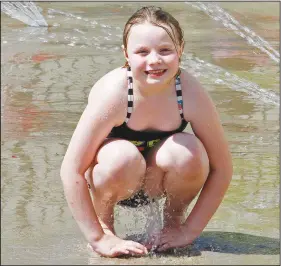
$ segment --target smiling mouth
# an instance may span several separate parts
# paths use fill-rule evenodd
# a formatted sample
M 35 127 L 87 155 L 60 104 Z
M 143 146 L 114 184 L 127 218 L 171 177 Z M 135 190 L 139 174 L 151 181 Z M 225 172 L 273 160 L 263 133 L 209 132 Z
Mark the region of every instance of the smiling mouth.
M 154 75 L 159 76 L 165 73 L 166 71 L 166 69 L 162 70 L 152 70 L 146 71 L 144 72 L 148 75 Z

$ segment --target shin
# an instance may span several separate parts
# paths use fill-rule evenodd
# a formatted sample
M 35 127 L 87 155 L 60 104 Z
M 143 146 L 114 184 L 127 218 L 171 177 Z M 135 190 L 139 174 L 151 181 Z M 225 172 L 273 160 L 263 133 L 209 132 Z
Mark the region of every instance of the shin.
M 98 216 L 103 227 L 114 233 L 113 225 L 114 221 L 114 217 L 113 212 L 115 204 L 119 201 L 128 198 L 141 187 L 146 167 L 145 160 L 134 145 L 127 141 L 121 140 L 115 140 L 106 143 L 98 152 L 97 157 L 96 164 L 87 171 L 87 179 L 90 184 L 93 198 L 93 203 Z

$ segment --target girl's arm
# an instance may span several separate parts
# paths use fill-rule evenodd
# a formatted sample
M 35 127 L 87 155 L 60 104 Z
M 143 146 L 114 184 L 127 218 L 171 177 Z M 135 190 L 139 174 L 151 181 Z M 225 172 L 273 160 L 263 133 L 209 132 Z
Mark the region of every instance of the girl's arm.
M 184 228 L 185 227 L 188 235 L 192 238 L 192 241 L 199 236 L 208 223 L 211 218 L 214 214 L 222 201 L 232 178 L 232 160 L 227 141 L 217 112 L 213 102 L 207 93 L 197 81 L 193 78 L 189 77 L 189 84 L 190 92 L 188 92 L 185 98 L 188 106 L 184 111 L 190 122 L 194 133 L 200 140 L 203 144 L 207 152 L 210 166 L 210 171 L 207 179 L 203 187 L 195 205 L 185 222 Z
M 95 84 L 90 93 L 88 103 L 80 119 L 74 132 L 62 163 L 60 173 L 66 199 L 69 207 L 74 218 L 78 224 L 82 232 L 89 243 L 92 243 L 99 240 L 104 234 L 95 212 L 85 178 L 85 172 L 93 161 L 95 157 L 98 148 L 114 126 L 121 123 L 124 116 L 125 118 L 125 107 L 122 93 L 118 92 L 121 84 L 111 84 L 118 78 L 111 74 L 109 78 L 103 78 Z M 119 73 L 119 79 L 120 81 L 120 71 Z

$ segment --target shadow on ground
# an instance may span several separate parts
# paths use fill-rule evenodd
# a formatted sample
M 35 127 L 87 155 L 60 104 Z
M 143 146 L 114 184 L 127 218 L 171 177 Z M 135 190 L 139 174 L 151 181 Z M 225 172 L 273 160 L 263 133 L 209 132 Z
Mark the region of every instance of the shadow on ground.
M 172 249 L 163 253 L 154 253 L 154 255 L 162 255 L 189 256 L 200 256 L 202 251 L 209 251 L 222 253 L 241 254 L 271 255 L 276 255 L 280 254 L 280 240 L 278 239 L 241 233 L 231 232 L 211 231 L 207 231 L 202 233 L 200 237 L 194 241 L 191 245 L 183 248 Z M 140 241 L 145 238 L 143 235 L 131 235 L 126 238 L 131 240 Z

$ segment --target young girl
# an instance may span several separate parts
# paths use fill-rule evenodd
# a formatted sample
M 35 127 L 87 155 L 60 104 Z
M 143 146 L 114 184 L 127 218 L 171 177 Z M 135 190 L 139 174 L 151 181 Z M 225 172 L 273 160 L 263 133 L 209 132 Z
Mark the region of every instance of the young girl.
M 193 242 L 201 233 L 219 206 L 229 185 L 232 175 L 232 162 L 224 132 L 214 105 L 207 93 L 195 78 L 179 67 L 184 47 L 183 33 L 177 20 L 167 12 L 155 7 L 143 7 L 134 14 L 125 25 L 123 37 L 123 49 L 126 60 L 125 66 L 113 70 L 98 80 L 90 92 L 87 105 L 74 132 L 61 167 L 61 176 L 68 205 L 81 230 L 93 251 L 103 256 L 114 257 L 123 254 L 145 254 L 151 245 L 156 245 L 158 251 L 164 251 L 170 248 L 183 247 Z M 140 204 L 146 204 L 148 198 L 165 197 L 164 216 L 164 226 L 156 241 L 146 246 L 137 242 L 124 240 L 116 236 L 113 225 L 113 211 L 116 203 L 134 207 Z M 183 220 L 185 210 L 201 189 L 201 192 L 195 205 L 186 220 Z M 183 132 L 189 122 L 191 124 L 194 134 Z M 92 201 L 87 184 L 91 189 L 93 197 Z

